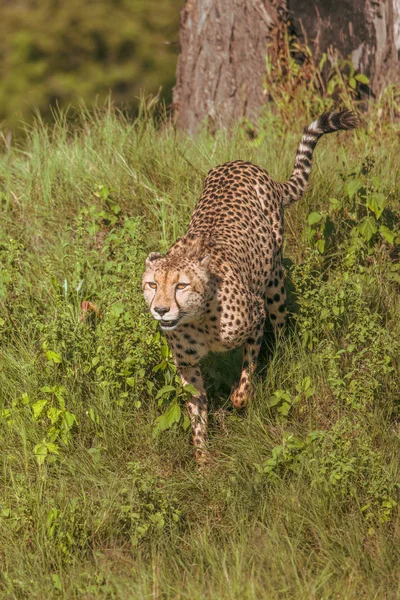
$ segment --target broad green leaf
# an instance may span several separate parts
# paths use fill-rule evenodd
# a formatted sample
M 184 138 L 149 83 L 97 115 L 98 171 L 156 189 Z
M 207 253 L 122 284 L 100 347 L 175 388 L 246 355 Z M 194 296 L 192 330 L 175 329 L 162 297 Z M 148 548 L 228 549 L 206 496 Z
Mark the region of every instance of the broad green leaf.
M 354 77 L 351 77 L 349 80 L 349 84 L 352 89 L 356 89 L 357 85 L 357 83 Z
M 361 180 L 357 178 L 352 180 L 348 182 L 346 187 L 349 198 L 352 199 L 357 192 L 362 186 L 362 182 Z
M 93 408 L 90 408 L 88 412 L 89 416 L 89 417 L 93 423 L 98 424 L 99 422 L 99 418 L 97 414 Z
M 190 384 L 188 384 L 184 386 L 184 391 L 192 395 L 193 396 L 198 396 L 199 394 L 199 392 L 194 385 Z
M 175 391 L 175 387 L 171 385 L 167 385 L 163 387 L 157 392 L 156 399 L 156 400 L 163 396 L 167 394 Z
M 50 351 L 46 351 L 46 357 L 48 361 L 59 364 L 60 363 L 62 362 L 62 357 L 57 353 L 53 351 L 49 350 Z
M 311 225 L 315 224 L 321 221 L 322 218 L 322 214 L 318 212 L 313 212 L 308 215 L 308 224 Z
M 371 194 L 367 201 L 368 208 L 374 212 L 376 218 L 379 219 L 386 205 L 386 198 L 383 194 L 375 192 L 376 193 Z
M 321 432 L 317 430 L 318 431 L 313 431 L 308 434 L 306 439 L 306 443 L 308 444 L 311 443 L 316 440 L 321 438 L 324 434 Z
M 177 402 L 173 402 L 169 407 L 166 412 L 165 415 L 166 417 L 167 427 L 170 427 L 175 423 L 179 422 L 181 415 L 181 409 L 178 403 Z
M 46 444 L 44 443 L 39 443 L 34 447 L 34 451 L 35 457 L 39 466 L 43 464 L 48 453 L 48 449 Z
M 380 188 L 382 181 L 381 183 L 381 178 L 378 176 L 372 176 L 372 183 L 373 185 L 376 190 Z
M 64 390 L 58 390 L 60 391 L 56 392 L 56 396 L 58 400 L 59 404 L 59 408 L 62 410 L 65 410 L 65 401 L 63 396 L 62 394 L 66 391 Z
M 292 435 L 287 439 L 286 443 L 287 447 L 291 449 L 303 449 L 305 445 L 305 443 L 301 440 Z
M 333 78 L 329 80 L 327 88 L 327 94 L 328 96 L 332 95 L 336 87 L 336 80 Z
M 271 407 L 275 406 L 279 404 L 281 400 L 281 397 L 274 394 L 271 398 L 268 403 L 270 407 Z
M 289 403 L 285 402 L 283 402 L 281 406 L 277 409 L 278 412 L 284 416 L 287 416 L 290 410 L 291 406 Z
M 2 418 L 3 418 L 7 421 L 12 422 L 11 420 L 12 412 L 10 409 L 2 409 L 1 414 Z
M 329 200 L 333 208 L 336 210 L 340 208 L 340 201 L 338 199 L 334 198 L 330 198 Z
M 63 411 L 54 407 L 52 407 L 48 410 L 47 415 L 51 422 L 51 424 L 55 424 L 62 413 Z
M 135 378 L 133 377 L 128 377 L 127 379 L 126 377 L 126 382 L 130 387 L 134 387 L 135 385 Z
M 153 430 L 153 435 L 154 437 L 158 435 L 161 432 L 168 428 L 166 425 L 166 422 L 165 415 L 160 415 L 160 416 L 156 418 Z
M 374 217 L 370 216 L 371 217 L 365 217 L 357 227 L 357 229 L 364 239 L 369 242 L 373 236 L 377 231 L 376 221 Z
M 118 317 L 123 313 L 125 309 L 122 301 L 118 301 L 112 305 L 110 309 L 110 315 L 114 317 Z
M 286 391 L 281 389 L 275 391 L 272 396 L 268 403 L 271 407 L 278 405 L 282 400 L 283 400 L 290 403 L 291 399 L 290 394 Z
M 162 346 L 161 350 L 161 354 L 163 358 L 168 358 L 169 354 L 169 348 L 166 346 Z
M 360 73 L 356 75 L 355 74 L 355 79 L 359 82 L 366 85 L 370 83 L 370 81 L 368 77 L 365 75 Z
M 24 406 L 25 405 L 29 404 L 30 400 L 28 394 L 25 392 L 24 392 L 21 397 L 21 402 Z
M 48 452 L 54 453 L 57 454 L 59 453 L 59 447 L 55 444 L 51 442 L 47 442 L 47 446 Z
M 326 243 L 324 239 L 319 239 L 316 243 L 316 248 L 320 254 L 323 254 L 325 250 L 325 247 Z
M 165 523 L 165 522 L 164 518 L 160 512 L 158 512 L 149 516 L 150 521 L 154 524 L 160 529 L 164 527 Z
M 63 416 L 64 421 L 68 428 L 69 429 L 71 429 L 76 422 L 77 424 L 77 421 L 76 416 L 68 411 L 65 411 L 64 415 Z
M 388 242 L 391 244 L 393 244 L 395 238 L 395 234 L 386 226 L 380 226 L 379 228 L 379 232 L 382 237 Z
M 161 432 L 165 430 L 170 428 L 175 423 L 179 422 L 181 415 L 181 409 L 176 401 L 171 403 L 165 413 L 157 418 L 155 422 L 155 426 L 153 431 L 153 435 L 157 435 Z
M 36 420 L 37 420 L 42 412 L 48 401 L 43 399 L 36 402 L 32 405 L 33 415 Z
M 86 231 L 91 235 L 94 235 L 99 231 L 100 227 L 98 224 L 94 223 L 92 224 L 91 224 L 86 227 Z
M 62 592 L 62 585 L 61 580 L 58 574 L 52 574 L 53 587 L 58 591 Z

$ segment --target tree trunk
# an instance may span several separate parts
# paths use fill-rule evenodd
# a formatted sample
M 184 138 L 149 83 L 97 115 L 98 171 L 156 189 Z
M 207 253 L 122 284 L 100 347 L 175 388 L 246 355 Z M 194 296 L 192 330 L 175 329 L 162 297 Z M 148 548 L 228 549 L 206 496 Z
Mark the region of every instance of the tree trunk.
M 290 21 L 291 30 L 300 40 L 309 44 L 317 60 L 324 51 L 330 56 L 350 57 L 357 71 L 366 75 L 371 80 L 370 91 L 376 97 L 383 83 L 390 78 L 397 78 L 399 69 L 400 33 L 400 0 L 187 0 L 181 12 L 180 42 L 181 54 L 178 61 L 176 83 L 173 93 L 173 103 L 178 126 L 193 134 L 206 119 L 209 127 L 215 128 L 227 126 L 241 118 L 256 120 L 260 109 L 267 101 L 268 96 L 264 80 L 268 47 L 280 30 L 279 23 Z
M 268 40 L 273 27 L 277 20 L 277 3 L 270 0 L 188 0 L 182 9 L 180 33 L 181 53 L 178 62 L 176 84 L 173 93 L 173 103 L 180 127 L 193 133 L 207 117 L 214 127 L 227 126 L 233 121 L 245 117 L 252 120 L 256 119 L 260 106 L 266 101 L 262 81 L 265 70 L 265 61 Z
M 317 61 L 325 51 L 332 59 L 336 56 L 350 58 L 356 70 L 370 78 L 370 90 L 374 96 L 378 95 L 382 85 L 391 79 L 396 78 L 399 66 L 399 58 L 395 42 L 395 28 L 399 21 L 400 0 L 287 0 L 288 15 L 292 23 L 295 35 L 303 42 L 308 44 Z

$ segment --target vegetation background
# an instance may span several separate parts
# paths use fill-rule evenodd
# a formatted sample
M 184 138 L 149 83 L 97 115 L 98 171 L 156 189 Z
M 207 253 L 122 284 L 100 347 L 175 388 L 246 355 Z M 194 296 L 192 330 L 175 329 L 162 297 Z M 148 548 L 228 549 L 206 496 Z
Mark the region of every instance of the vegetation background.
M 176 131 L 153 98 L 139 103 L 135 117 L 111 106 L 77 107 L 72 116 L 56 109 L 50 124 L 37 115 L 16 144 L 3 145 L 0 155 L 0 432 L 2 464 L 0 475 L 0 598 L 169 599 L 399 599 L 400 534 L 399 495 L 400 433 L 400 364 L 399 89 L 390 85 L 370 107 L 359 130 L 326 136 L 317 147 L 310 191 L 286 216 L 285 264 L 291 317 L 286 333 L 276 347 L 267 329 L 252 402 L 243 413 L 231 408 L 228 395 L 239 374 L 240 352 L 208 358 L 204 366 L 210 400 L 210 467 L 203 475 L 196 471 L 183 406 L 185 398 L 165 343 L 144 305 L 139 283 L 147 251 L 164 250 L 184 232 L 208 169 L 237 157 L 254 161 L 282 181 L 289 175 L 303 126 L 316 114 L 337 105 L 357 108 L 357 86 L 364 81 L 346 62 L 337 65 L 323 91 L 315 85 L 320 69 L 311 59 L 301 72 L 288 50 L 268 72 L 274 101 L 267 106 L 257 128 L 245 120 L 229 131 L 212 135 L 204 128 L 195 139 Z M 13 4 L 3 5 L 22 20 L 24 6 L 40 15 L 43 7 L 67 15 L 70 4 Z M 13 113 L 28 87 L 27 74 L 7 113 L 7 128 L 19 123 Z M 93 16 L 103 5 L 93 2 Z
M 96 102 L 104 102 L 112 90 L 113 99 L 119 106 L 131 111 L 137 110 L 140 96 L 145 93 L 156 94 L 160 88 L 163 99 L 169 104 L 174 81 L 178 49 L 179 15 L 182 0 L 90 0 L 83 2 L 72 0 L 65 2 L 58 0 L 17 0 L 12 2 L 0 0 L 0 120 L 15 131 L 22 122 L 30 122 L 37 111 L 46 119 L 51 118 L 51 107 L 77 107 L 82 101 L 89 106 Z

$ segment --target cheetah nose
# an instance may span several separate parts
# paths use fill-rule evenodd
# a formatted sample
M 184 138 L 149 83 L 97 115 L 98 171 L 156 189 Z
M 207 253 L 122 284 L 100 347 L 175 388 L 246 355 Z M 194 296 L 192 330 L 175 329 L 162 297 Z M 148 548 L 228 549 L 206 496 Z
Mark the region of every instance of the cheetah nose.
M 170 308 L 162 307 L 155 307 L 154 310 L 156 312 L 162 317 L 163 316 L 167 313 L 169 312 Z

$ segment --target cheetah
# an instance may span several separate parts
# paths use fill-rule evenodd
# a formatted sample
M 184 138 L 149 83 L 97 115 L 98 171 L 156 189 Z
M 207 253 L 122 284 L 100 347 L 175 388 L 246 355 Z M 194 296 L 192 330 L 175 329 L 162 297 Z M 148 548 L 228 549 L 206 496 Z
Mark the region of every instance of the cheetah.
M 192 384 L 198 392 L 187 401 L 196 461 L 201 467 L 207 459 L 207 398 L 200 368 L 200 360 L 210 352 L 218 352 L 243 347 L 243 363 L 239 384 L 231 393 L 231 401 L 237 409 L 244 405 L 249 396 L 252 376 L 261 345 L 265 320 L 268 314 L 276 336 L 285 322 L 287 313 L 282 252 L 284 225 L 284 209 L 302 197 L 306 189 L 311 169 L 313 151 L 320 137 L 334 131 L 355 129 L 358 118 L 350 110 L 334 113 L 325 113 L 305 129 L 298 148 L 292 173 L 287 182 L 281 183 L 273 180 L 265 170 L 251 163 L 240 160 L 229 162 L 212 169 L 206 177 L 202 194 L 194 210 L 186 234 L 176 241 L 165 256 L 152 252 L 147 258 L 142 282 L 144 296 L 152 315 L 158 322 L 166 337 L 183 384 Z

